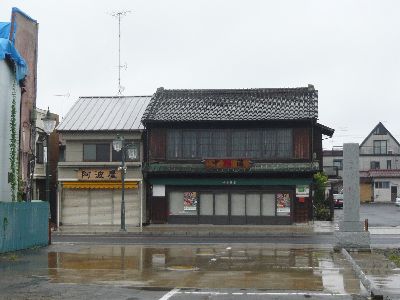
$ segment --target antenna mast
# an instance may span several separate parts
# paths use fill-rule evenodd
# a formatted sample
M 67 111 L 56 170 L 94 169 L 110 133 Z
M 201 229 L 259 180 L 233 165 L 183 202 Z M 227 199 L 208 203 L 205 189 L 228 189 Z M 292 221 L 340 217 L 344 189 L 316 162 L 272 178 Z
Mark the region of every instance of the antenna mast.
M 127 64 L 121 65 L 121 18 L 122 17 L 126 16 L 131 11 L 118 11 L 111 14 L 113 17 L 118 18 L 118 95 L 122 95 L 124 88 L 125 87 L 121 86 L 121 68 L 127 69 Z

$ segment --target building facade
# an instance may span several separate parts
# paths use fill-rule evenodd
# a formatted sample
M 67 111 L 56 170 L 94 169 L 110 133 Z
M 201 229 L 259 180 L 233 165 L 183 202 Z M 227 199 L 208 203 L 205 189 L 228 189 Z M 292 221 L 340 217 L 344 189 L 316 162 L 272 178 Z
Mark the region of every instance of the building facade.
M 34 158 L 29 169 L 33 170 L 30 176 L 32 199 L 36 200 L 49 201 L 52 222 L 56 223 L 57 217 L 57 166 L 59 158 L 59 134 L 54 130 L 49 136 L 49 145 L 47 145 L 47 135 L 44 131 L 44 127 L 42 119 L 46 116 L 47 111 L 42 109 L 37 108 L 35 116 L 36 118 L 35 125 L 36 123 L 36 140 L 34 154 L 35 152 Z M 49 186 L 50 194 L 49 192 L 50 199 L 46 199 L 46 166 L 47 162 L 49 169 Z M 59 122 L 59 115 L 52 113 L 50 113 L 52 119 L 56 120 L 57 126 Z M 47 147 L 49 147 L 49 157 L 47 157 Z
M 368 202 L 372 201 L 381 202 L 393 202 L 400 193 L 399 187 L 400 175 L 400 163 L 399 159 L 400 151 L 400 144 L 396 139 L 380 121 L 360 145 L 359 163 L 360 171 L 360 198 L 362 202 Z M 342 171 L 343 151 L 333 149 L 324 151 L 324 170 L 331 178 L 332 185 L 335 190 L 339 191 L 342 184 Z
M 230 224 L 291 224 L 295 222 L 306 222 L 312 218 L 311 184 L 315 173 L 322 169 L 322 134 L 332 136 L 333 130 L 317 123 L 318 109 L 318 94 L 312 85 L 306 88 L 286 89 L 216 90 L 172 90 L 158 89 L 152 98 L 142 119 L 146 129 L 146 161 L 143 170 L 147 185 L 147 214 L 150 223 Z
M 151 97 L 81 97 L 74 105 L 60 124 L 57 129 L 61 136 L 60 162 L 58 164 L 58 223 L 63 226 L 72 225 L 121 225 L 122 172 L 121 168 L 122 152 L 113 150 L 113 141 L 119 136 L 124 138 L 125 143 L 136 150 L 132 159 L 126 158 L 126 172 L 124 189 L 125 199 L 125 221 L 127 226 L 139 226 L 143 221 L 145 206 L 143 199 L 144 193 L 141 168 L 143 156 L 143 147 L 142 140 L 143 128 L 140 123 L 141 117 Z

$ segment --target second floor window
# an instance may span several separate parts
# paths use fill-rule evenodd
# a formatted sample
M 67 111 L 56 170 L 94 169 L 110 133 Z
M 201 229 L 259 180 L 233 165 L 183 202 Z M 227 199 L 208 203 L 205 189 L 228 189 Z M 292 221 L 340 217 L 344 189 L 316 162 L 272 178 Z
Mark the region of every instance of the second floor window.
M 292 158 L 293 154 L 293 138 L 292 129 L 286 128 L 277 128 L 275 129 L 239 129 L 235 130 L 227 129 L 194 129 L 190 130 L 172 129 L 167 132 L 167 158 L 172 159 L 182 159 L 223 158 L 227 157 L 242 158 L 265 159 L 283 159 Z
M 43 143 L 36 143 L 36 163 L 41 164 L 45 163 L 44 162 L 44 147 Z
M 383 140 L 374 140 L 373 143 L 373 154 L 387 154 L 387 141 Z
M 83 147 L 83 161 L 108 162 L 110 161 L 110 144 L 84 144 Z
M 380 169 L 380 162 L 378 161 L 371 161 L 370 166 L 371 169 Z
M 343 160 L 341 159 L 334 159 L 333 162 L 333 166 L 337 168 L 338 170 L 342 170 L 343 168 Z

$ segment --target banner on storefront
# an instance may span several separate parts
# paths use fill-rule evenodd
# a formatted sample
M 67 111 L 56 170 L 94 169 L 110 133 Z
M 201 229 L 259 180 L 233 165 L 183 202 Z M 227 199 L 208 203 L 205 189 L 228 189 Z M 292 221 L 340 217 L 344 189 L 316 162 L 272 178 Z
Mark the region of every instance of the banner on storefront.
M 206 169 L 248 169 L 251 167 L 251 163 L 249 159 L 207 159 L 204 161 Z
M 184 197 L 183 201 L 184 207 L 184 211 L 190 211 L 197 210 L 197 193 L 195 192 L 184 192 Z

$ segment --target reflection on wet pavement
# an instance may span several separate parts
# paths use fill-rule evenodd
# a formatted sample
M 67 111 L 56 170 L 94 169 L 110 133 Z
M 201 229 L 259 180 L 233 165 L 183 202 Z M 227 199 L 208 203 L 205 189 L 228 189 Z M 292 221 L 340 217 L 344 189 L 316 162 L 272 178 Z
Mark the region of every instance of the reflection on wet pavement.
M 371 281 L 375 286 L 377 288 L 384 291 L 387 295 L 396 295 L 398 299 L 400 292 L 400 269 L 395 267 L 394 263 L 390 262 L 383 253 L 372 252 L 370 253 L 358 252 L 354 252 L 350 254 L 356 262 Z
M 54 283 L 105 284 L 135 287 L 180 288 L 232 288 L 277 290 L 316 291 L 338 294 L 346 293 L 353 294 L 360 294 L 360 283 L 341 254 L 326 250 L 298 249 L 284 249 L 220 247 L 175 246 L 167 247 L 120 246 L 105 246 L 93 245 L 86 248 L 81 248 L 77 251 L 56 251 L 47 253 L 47 265 L 43 267 L 47 272 L 37 272 L 36 276 L 48 276 L 49 281 Z M 34 275 L 36 268 L 24 265 L 24 272 L 30 272 Z

